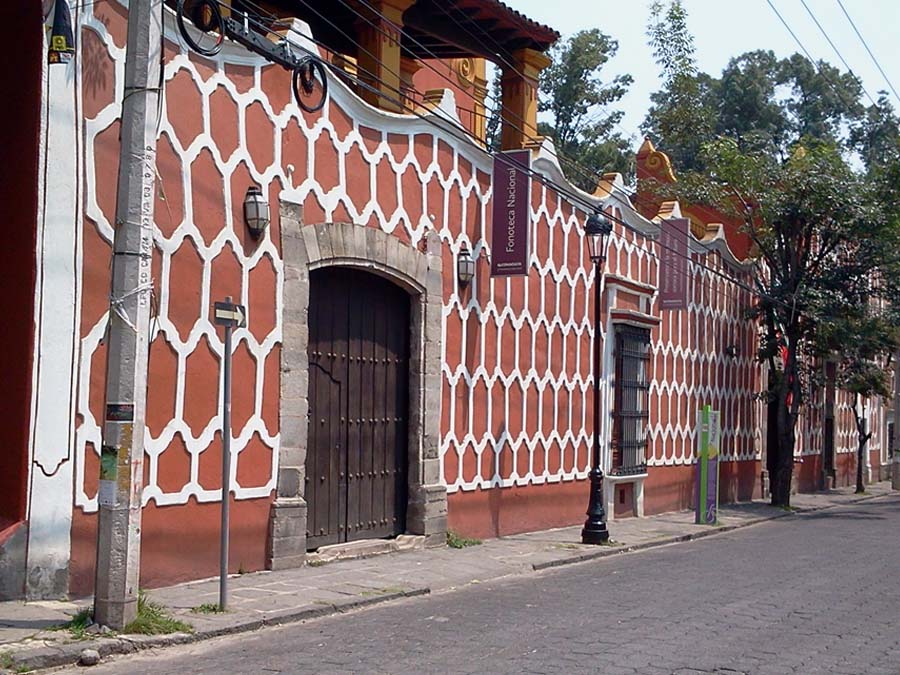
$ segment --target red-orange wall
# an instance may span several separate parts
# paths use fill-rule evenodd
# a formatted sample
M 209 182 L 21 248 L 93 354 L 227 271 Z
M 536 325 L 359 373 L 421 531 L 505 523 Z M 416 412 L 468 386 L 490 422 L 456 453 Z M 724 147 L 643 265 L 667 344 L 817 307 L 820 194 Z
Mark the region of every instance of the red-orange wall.
M 193 498 L 185 507 L 157 507 L 151 502 L 142 511 L 141 587 L 153 588 L 216 575 L 219 571 L 220 531 L 220 503 L 198 504 Z M 230 509 L 231 526 L 229 573 L 264 569 L 270 499 L 232 501 Z M 77 508 L 74 513 L 72 532 L 72 561 L 69 584 L 70 592 L 75 597 L 90 595 L 93 589 L 96 548 L 96 514 L 87 515 Z
M 279 433 L 280 343 L 274 336 L 277 322 L 277 263 L 280 257 L 279 178 L 266 185 L 272 220 L 263 239 L 252 239 L 242 217 L 243 196 L 258 174 L 274 160 L 274 129 L 257 101 L 246 106 L 246 158 L 225 174 L 223 167 L 238 147 L 238 105 L 225 87 L 219 85 L 209 98 L 209 129 L 202 116 L 203 97 L 195 79 L 183 68 L 166 80 L 167 120 L 172 126 L 158 140 L 155 218 L 158 240 L 166 240 L 167 251 L 158 242 L 153 255 L 154 298 L 167 297 L 164 313 L 168 324 L 160 326 L 150 346 L 147 413 L 148 432 L 153 440 L 171 438 L 155 460 L 145 453 L 141 584 L 149 587 L 213 575 L 218 568 L 220 503 L 208 493 L 200 503 L 195 492 L 221 490 L 221 432 L 215 432 L 197 454 L 197 483 L 192 483 L 192 456 L 187 443 L 201 444 L 219 406 L 221 328 L 211 332 L 202 308 L 230 295 L 240 303 L 245 290 L 248 313 L 247 332 L 234 335 L 232 418 L 234 438 L 241 437 L 251 419 L 257 419 L 271 438 Z M 91 123 L 107 115 L 115 92 L 115 67 L 102 33 L 86 27 L 80 33 L 84 64 L 81 82 L 86 130 L 85 172 L 93 176 L 97 212 L 87 199 L 84 221 L 81 336 L 84 351 L 107 309 L 110 278 L 110 245 L 101 222 L 114 223 L 119 152 L 119 121 L 113 122 L 93 135 Z M 232 571 L 264 568 L 269 513 L 274 493 L 270 490 L 263 496 L 233 500 L 231 537 Z M 73 515 L 70 591 L 77 595 L 91 593 L 96 549 L 96 511 L 76 505 Z M 237 484 L 243 488 L 266 488 L 272 478 L 273 450 L 255 429 L 244 446 L 235 443 Z M 102 420 L 106 353 L 102 343 L 94 349 L 89 364 L 88 411 L 95 421 Z M 90 8 L 117 47 L 124 43 L 126 12 L 116 0 L 96 0 Z M 83 481 L 75 487 L 90 501 L 97 495 L 99 468 L 96 446 L 89 441 L 77 460 L 83 462 Z M 263 72 L 263 82 L 274 92 L 270 103 L 285 105 L 290 95 L 289 73 L 274 66 Z M 245 93 L 253 84 L 253 68 L 229 65 L 226 70 L 238 90 Z M 188 148 L 204 133 L 211 140 L 190 163 L 176 145 Z M 201 80 L 206 81 L 216 73 L 215 64 L 191 54 Z M 304 138 L 285 135 L 285 153 L 306 153 Z M 193 207 L 192 231 L 180 229 L 187 210 L 185 175 Z M 179 53 L 176 44 L 165 42 L 167 64 Z M 183 387 L 183 411 L 176 413 L 178 384 Z M 190 338 L 198 329 L 204 331 L 195 346 Z M 209 279 L 208 297 L 203 297 L 205 274 Z M 250 347 L 251 339 L 260 344 L 258 356 Z M 224 236 L 229 240 L 220 248 L 215 244 Z M 181 496 L 185 486 L 192 486 L 188 497 Z M 149 471 L 153 461 L 156 467 L 155 481 Z M 256 257 L 261 246 L 271 247 Z M 83 414 L 75 422 L 84 426 Z
M 570 482 L 486 490 L 478 489 L 472 492 L 458 492 L 448 495 L 448 528 L 464 536 L 479 538 L 490 538 L 571 525 L 583 521 L 588 499 L 588 486 L 586 481 Z

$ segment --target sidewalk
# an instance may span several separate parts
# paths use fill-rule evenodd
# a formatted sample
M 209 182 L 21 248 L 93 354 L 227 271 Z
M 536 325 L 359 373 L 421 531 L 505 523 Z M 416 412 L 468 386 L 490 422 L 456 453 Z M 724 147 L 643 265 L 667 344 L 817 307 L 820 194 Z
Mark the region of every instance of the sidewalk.
M 228 613 L 196 613 L 191 609 L 218 602 L 218 579 L 206 580 L 149 591 L 150 598 L 168 607 L 174 616 L 193 625 L 194 633 L 159 636 L 120 635 L 77 640 L 67 631 L 47 629 L 64 622 L 89 603 L 91 599 L 75 602 L 0 602 L 0 672 L 77 663 L 82 648 L 96 649 L 100 654 L 127 653 L 149 647 L 175 644 L 256 629 L 268 625 L 304 620 L 405 597 L 448 591 L 462 586 L 651 547 L 700 538 L 792 514 L 761 501 L 722 506 L 719 527 L 694 525 L 692 512 L 679 512 L 638 519 L 616 520 L 609 527 L 616 546 L 597 547 L 581 545 L 579 526 L 505 537 L 462 549 L 440 548 L 392 554 L 274 572 L 259 572 L 231 577 Z M 889 481 L 868 486 L 866 495 L 856 496 L 850 487 L 823 493 L 792 495 L 792 504 L 800 514 L 892 494 Z

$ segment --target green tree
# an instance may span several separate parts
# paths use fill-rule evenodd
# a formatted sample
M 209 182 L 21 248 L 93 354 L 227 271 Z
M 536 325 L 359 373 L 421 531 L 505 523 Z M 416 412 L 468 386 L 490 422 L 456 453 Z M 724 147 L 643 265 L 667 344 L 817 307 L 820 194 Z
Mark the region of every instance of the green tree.
M 539 111 L 549 114 L 550 120 L 539 124 L 539 131 L 553 140 L 561 164 L 571 180 L 585 190 L 594 191 L 600 174 L 611 171 L 631 175 L 633 171 L 630 142 L 615 130 L 624 113 L 612 108 L 624 95 L 632 81 L 631 75 L 618 75 L 608 80 L 604 79 L 603 68 L 617 52 L 618 42 L 596 29 L 582 30 L 554 46 L 549 55 L 553 62 L 541 73 Z
M 658 0 L 650 6 L 650 19 L 647 34 L 657 63 L 660 67 L 663 84 L 661 90 L 651 95 L 652 104 L 641 130 L 653 139 L 661 149 L 668 153 L 675 166 L 682 170 L 693 170 L 701 168 L 699 163 L 701 146 L 713 137 L 716 116 L 714 82 L 710 77 L 698 72 L 696 65 L 694 39 L 687 26 L 687 13 L 680 0 L 674 0 L 666 7 Z
M 687 25 L 687 14 L 680 0 L 671 0 L 668 5 L 653 3 L 648 26 L 649 42 L 661 71 L 662 87 L 651 96 L 652 105 L 641 127 L 658 147 L 668 153 L 678 171 L 703 170 L 703 145 L 723 136 L 733 139 L 741 149 L 767 151 L 786 157 L 800 140 L 810 138 L 837 144 L 846 149 L 863 152 L 866 135 L 874 131 L 882 138 L 890 129 L 889 119 L 880 105 L 869 113 L 868 125 L 863 125 L 868 113 L 860 102 L 862 90 L 859 80 L 852 73 L 843 73 L 824 61 L 813 63 L 799 53 L 779 61 L 771 51 L 751 51 L 731 59 L 718 78 L 697 71 L 693 39 Z M 847 132 L 857 128 L 858 140 Z
M 873 433 L 864 414 L 863 401 L 874 396 L 890 398 L 892 377 L 889 367 L 891 359 L 900 347 L 900 328 L 891 306 L 881 307 L 862 296 L 857 304 L 840 308 L 823 318 L 817 330 L 818 353 L 821 358 L 834 358 L 837 364 L 836 385 L 854 396 L 853 414 L 857 433 L 857 456 L 856 493 L 864 492 L 863 468 L 866 463 L 866 454 L 868 443 Z
M 713 80 L 709 88 L 713 99 L 711 105 L 716 110 L 715 135 L 734 139 L 742 150 L 756 150 L 778 154 L 783 152 L 788 143 L 790 122 L 786 111 L 777 98 L 776 91 L 780 83 L 781 64 L 772 51 L 753 51 L 731 59 L 723 71 L 720 80 Z
M 795 54 L 781 62 L 780 83 L 791 88 L 792 95 L 783 102 L 791 118 L 792 137 L 788 142 L 795 142 L 803 138 L 813 138 L 836 143 L 846 141 L 843 128 L 860 120 L 865 112 L 861 103 L 862 87 L 860 81 L 852 73 L 842 73 L 836 68 L 821 60 L 814 64 L 805 56 Z
M 491 103 L 490 111 L 486 125 L 486 146 L 489 151 L 498 153 L 501 149 L 501 126 L 502 90 L 501 79 L 499 70 L 495 70 L 490 86 L 490 93 L 488 98 Z
M 890 103 L 887 92 L 881 91 L 876 105 L 866 108 L 865 114 L 850 132 L 850 141 L 870 173 L 877 172 L 892 163 L 896 163 L 900 154 L 900 121 Z
M 754 278 L 758 298 L 750 317 L 759 320 L 763 330 L 758 359 L 770 365 L 770 393 L 776 413 L 777 445 L 769 448 L 773 505 L 789 505 L 796 423 L 802 405 L 809 360 L 819 342 L 819 328 L 836 322 L 860 304 L 889 302 L 894 296 L 886 292 L 895 282 L 890 280 L 897 251 L 889 242 L 897 242 L 897 205 L 886 203 L 877 185 L 852 169 L 835 145 L 810 140 L 783 159 L 759 150 L 742 150 L 734 140 L 720 139 L 703 147 L 704 172 L 683 173 L 676 184 L 655 185 L 655 191 L 690 202 L 712 206 L 741 221 L 757 252 Z M 840 357 L 847 351 L 846 384 L 856 386 L 858 381 L 849 375 L 873 359 L 870 351 L 862 350 L 857 360 L 844 340 L 833 340 Z M 889 338 L 875 330 L 885 324 L 871 324 L 881 344 L 889 344 Z M 869 391 L 859 387 L 860 397 Z M 773 367 L 781 360 L 783 368 Z

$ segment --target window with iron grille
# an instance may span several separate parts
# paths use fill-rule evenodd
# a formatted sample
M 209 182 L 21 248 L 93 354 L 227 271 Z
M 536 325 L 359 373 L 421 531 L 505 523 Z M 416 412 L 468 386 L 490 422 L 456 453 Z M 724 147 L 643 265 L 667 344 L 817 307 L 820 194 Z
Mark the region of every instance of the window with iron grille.
M 650 330 L 629 326 L 618 326 L 614 337 L 616 341 L 615 358 L 616 365 L 614 404 L 612 474 L 621 475 L 644 473 L 646 469 L 646 454 L 649 411 L 650 363 Z

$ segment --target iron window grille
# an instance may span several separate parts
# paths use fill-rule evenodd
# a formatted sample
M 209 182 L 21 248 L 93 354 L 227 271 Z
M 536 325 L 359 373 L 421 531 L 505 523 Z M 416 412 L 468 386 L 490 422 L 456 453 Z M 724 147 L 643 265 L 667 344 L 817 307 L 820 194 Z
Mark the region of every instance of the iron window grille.
M 615 334 L 615 387 L 614 391 L 612 475 L 628 475 L 645 473 L 648 437 L 650 371 L 650 330 L 629 326 L 619 326 Z

